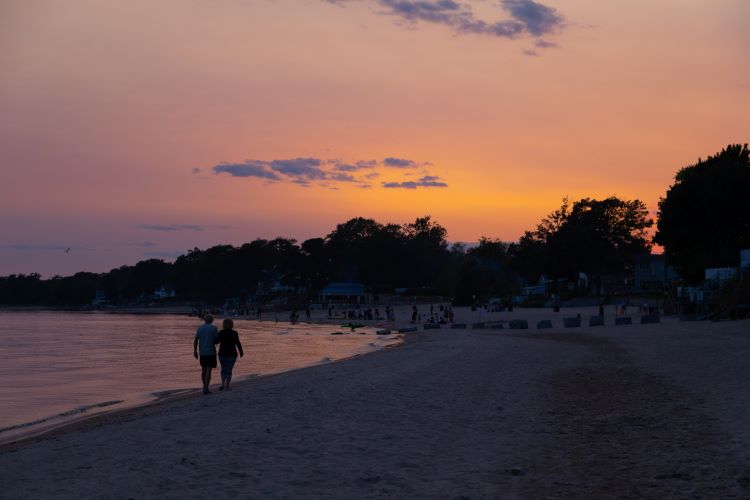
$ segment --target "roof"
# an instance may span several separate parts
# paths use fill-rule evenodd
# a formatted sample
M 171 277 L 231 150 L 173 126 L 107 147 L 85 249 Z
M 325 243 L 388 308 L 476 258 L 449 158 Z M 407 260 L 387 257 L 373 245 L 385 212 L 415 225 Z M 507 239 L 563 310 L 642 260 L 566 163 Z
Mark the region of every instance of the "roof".
M 326 295 L 365 295 L 365 287 L 362 283 L 354 282 L 342 282 L 340 283 L 331 283 L 323 289 L 322 289 L 320 293 Z

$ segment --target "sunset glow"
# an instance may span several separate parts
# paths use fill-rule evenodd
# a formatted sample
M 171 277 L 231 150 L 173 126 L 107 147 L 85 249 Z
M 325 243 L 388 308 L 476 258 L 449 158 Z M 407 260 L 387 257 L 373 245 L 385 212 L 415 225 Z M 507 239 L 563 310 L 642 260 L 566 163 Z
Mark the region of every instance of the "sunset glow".
M 0 228 L 0 274 L 38 272 L 48 276 L 84 270 L 99 271 L 153 257 L 169 259 L 191 248 L 280 236 L 303 239 L 328 234 L 337 224 L 357 215 L 400 224 L 427 213 L 448 229 L 450 241 L 474 241 L 483 236 L 514 240 L 567 197 L 639 197 L 654 211 L 678 169 L 731 143 L 746 143 L 750 126 L 750 70 L 745 62 L 750 45 L 750 2 L 743 0 L 685 0 L 602 2 L 588 0 L 464 1 L 462 9 L 429 13 L 398 10 L 391 1 L 259 0 L 127 2 L 9 0 L 0 5 Z

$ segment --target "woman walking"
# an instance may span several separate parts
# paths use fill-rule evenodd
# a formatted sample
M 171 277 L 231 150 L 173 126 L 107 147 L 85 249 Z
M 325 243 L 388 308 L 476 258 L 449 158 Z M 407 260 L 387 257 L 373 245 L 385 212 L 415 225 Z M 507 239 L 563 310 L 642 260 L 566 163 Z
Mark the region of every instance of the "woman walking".
M 230 385 L 233 367 L 237 359 L 238 351 L 240 357 L 245 356 L 239 339 L 238 332 L 233 329 L 233 320 L 226 318 L 223 322 L 223 329 L 219 333 L 219 351 L 218 355 L 221 366 L 221 385 L 219 390 L 230 390 Z

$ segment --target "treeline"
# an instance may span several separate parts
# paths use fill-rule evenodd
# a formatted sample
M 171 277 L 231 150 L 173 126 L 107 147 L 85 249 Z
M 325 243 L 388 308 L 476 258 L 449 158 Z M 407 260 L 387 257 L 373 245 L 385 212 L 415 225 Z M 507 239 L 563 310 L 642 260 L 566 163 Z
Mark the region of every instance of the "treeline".
M 573 202 L 567 200 L 517 241 L 509 243 L 483 237 L 473 248 L 448 243 L 446 229 L 427 215 L 404 225 L 377 222 L 373 219 L 355 218 L 338 225 L 329 235 L 299 243 L 293 239 L 255 240 L 240 246 L 220 245 L 203 250 L 196 248 L 177 258 L 173 264 L 155 258 L 100 274 L 80 272 L 72 276 L 43 279 L 37 274 L 0 277 L 0 305 L 88 305 L 97 291 L 102 291 L 110 303 L 123 304 L 147 301 L 158 287 L 175 290 L 176 300 L 219 304 L 232 297 L 243 301 L 254 298 L 270 299 L 276 292 L 311 300 L 329 282 L 360 281 L 373 293 L 390 293 L 396 288 L 408 289 L 410 295 L 440 295 L 453 298 L 456 304 L 467 304 L 473 300 L 514 295 L 526 284 L 535 284 L 541 275 L 546 275 L 553 284 L 567 280 L 576 281 L 580 273 L 586 273 L 596 293 L 600 291 L 605 276 L 623 276 L 638 257 L 651 252 L 649 230 L 654 224 L 643 201 L 612 197 L 601 200 L 586 198 Z M 705 266 L 737 266 L 740 248 L 750 248 L 750 157 L 747 146 L 734 145 L 679 171 L 661 203 L 655 241 L 663 246 L 670 261 L 686 279 L 699 282 Z
M 244 301 L 257 297 L 269 299 L 277 288 L 287 294 L 299 294 L 311 298 L 329 282 L 360 281 L 374 294 L 391 293 L 397 288 L 407 289 L 409 294 L 453 296 L 457 303 L 470 303 L 474 298 L 505 297 L 519 293 L 524 283 L 535 282 L 543 272 L 558 277 L 568 276 L 574 269 L 601 272 L 616 271 L 637 254 L 648 251 L 648 243 L 640 232 L 651 223 L 645 219 L 646 211 L 641 201 L 601 200 L 584 199 L 569 206 L 568 201 L 515 244 L 482 237 L 477 246 L 469 248 L 461 244 L 449 245 L 446 229 L 427 215 L 405 225 L 379 223 L 373 219 L 356 218 L 340 224 L 328 235 L 299 243 L 293 239 L 255 240 L 240 246 L 220 245 L 203 250 L 194 248 L 171 263 L 156 259 L 144 260 L 133 266 L 123 266 L 103 274 L 79 273 L 72 276 L 41 279 L 39 275 L 16 275 L 0 278 L 0 304 L 88 305 L 100 290 L 112 304 L 125 304 L 150 300 L 153 292 L 162 287 L 175 290 L 178 300 L 220 304 L 230 297 Z M 596 246 L 576 247 L 579 237 L 603 239 Z M 568 247 L 569 255 L 565 258 L 552 257 L 561 247 Z M 618 231 L 603 231 L 611 226 L 620 227 Z

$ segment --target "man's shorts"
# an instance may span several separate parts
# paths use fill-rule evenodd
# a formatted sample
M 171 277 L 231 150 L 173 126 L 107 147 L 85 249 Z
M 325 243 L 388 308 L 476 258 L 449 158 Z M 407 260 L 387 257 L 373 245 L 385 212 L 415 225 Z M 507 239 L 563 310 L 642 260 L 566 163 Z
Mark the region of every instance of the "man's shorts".
M 206 356 L 200 356 L 200 365 L 203 367 L 208 367 L 213 368 L 217 367 L 217 359 L 216 355 L 208 355 Z

